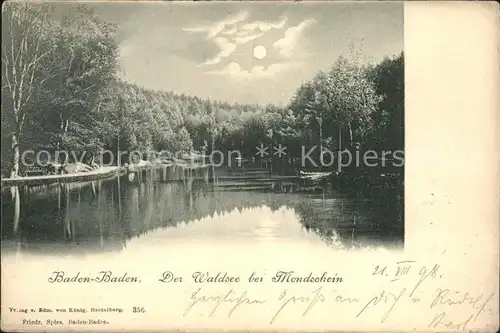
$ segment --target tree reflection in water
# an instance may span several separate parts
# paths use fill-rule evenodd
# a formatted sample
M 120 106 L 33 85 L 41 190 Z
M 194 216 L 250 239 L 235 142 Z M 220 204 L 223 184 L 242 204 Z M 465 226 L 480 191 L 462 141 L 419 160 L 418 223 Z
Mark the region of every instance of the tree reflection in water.
M 272 213 L 284 206 L 293 209 L 304 229 L 318 234 L 325 243 L 333 242 L 347 246 L 351 244 L 403 243 L 402 203 L 394 198 L 399 194 L 387 192 L 375 199 L 348 197 L 329 189 L 316 193 L 297 193 L 288 188 L 283 193 L 249 181 L 239 185 L 221 180 L 216 184 L 209 183 L 206 178 L 197 178 L 187 175 L 180 181 L 161 182 L 166 177 L 161 171 L 144 176 L 140 174 L 134 177 L 126 175 L 112 179 L 81 183 L 58 184 L 34 187 L 13 187 L 2 190 L 2 245 L 6 250 L 20 245 L 20 250 L 32 252 L 47 251 L 60 253 L 73 252 L 114 251 L 122 249 L 130 239 L 160 228 L 172 228 L 181 223 L 188 225 L 199 223 L 201 219 L 238 209 L 244 214 L 243 208 L 268 207 Z M 217 225 L 219 237 L 230 239 L 238 227 L 238 219 L 233 219 L 231 228 Z M 275 228 L 270 222 L 263 225 L 249 225 L 244 228 L 273 228 L 276 237 L 287 238 L 287 228 Z M 197 229 L 194 225 L 190 230 L 195 234 Z

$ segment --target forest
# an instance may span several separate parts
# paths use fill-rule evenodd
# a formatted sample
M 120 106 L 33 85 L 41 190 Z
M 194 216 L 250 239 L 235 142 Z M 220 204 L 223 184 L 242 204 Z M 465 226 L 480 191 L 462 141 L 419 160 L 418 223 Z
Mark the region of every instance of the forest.
M 295 94 L 286 106 L 233 104 L 222 101 L 208 100 L 167 91 L 154 91 L 125 82 L 120 78 L 119 47 L 116 36 L 116 27 L 100 20 L 89 8 L 80 5 L 63 15 L 56 15 L 54 8 L 46 4 L 32 5 L 11 2 L 2 12 L 2 139 L 1 160 L 2 177 L 17 177 L 24 174 L 24 167 L 20 161 L 23 152 L 27 150 L 66 151 L 85 152 L 89 157 L 88 164 L 102 150 L 190 152 L 208 144 L 209 149 L 228 150 L 238 149 L 244 157 L 255 157 L 255 147 L 261 144 L 281 143 L 288 147 L 288 156 L 299 156 L 302 146 L 318 145 L 330 149 L 360 147 L 377 150 L 404 150 L 404 54 L 400 54 L 374 65 L 363 64 L 356 52 L 333 60 L 331 67 L 320 72 L 311 80 L 298 87 Z

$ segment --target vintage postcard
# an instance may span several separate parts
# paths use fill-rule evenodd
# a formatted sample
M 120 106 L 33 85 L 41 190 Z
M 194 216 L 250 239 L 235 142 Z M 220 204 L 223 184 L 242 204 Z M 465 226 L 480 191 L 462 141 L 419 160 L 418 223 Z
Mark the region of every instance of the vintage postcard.
M 1 330 L 17 332 L 107 332 L 238 331 L 272 332 L 399 331 L 460 331 L 495 332 L 499 326 L 499 113 L 500 72 L 498 4 L 493 2 L 327 2 L 300 1 L 231 2 L 7 1 L 2 5 L 1 204 Z

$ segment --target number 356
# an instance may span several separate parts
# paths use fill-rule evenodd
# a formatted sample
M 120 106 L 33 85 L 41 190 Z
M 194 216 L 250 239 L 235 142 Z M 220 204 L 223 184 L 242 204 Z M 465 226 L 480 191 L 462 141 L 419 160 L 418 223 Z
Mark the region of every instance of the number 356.
M 133 313 L 145 313 L 145 308 L 143 307 L 133 307 Z

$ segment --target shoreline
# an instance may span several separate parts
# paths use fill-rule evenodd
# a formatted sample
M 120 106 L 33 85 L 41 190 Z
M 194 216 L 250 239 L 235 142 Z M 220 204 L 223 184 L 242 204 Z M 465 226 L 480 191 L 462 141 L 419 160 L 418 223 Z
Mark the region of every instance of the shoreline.
M 106 179 L 131 172 L 136 172 L 163 167 L 178 167 L 186 169 L 195 169 L 200 167 L 200 165 L 191 165 L 180 163 L 156 164 L 144 163 L 146 164 L 130 165 L 128 167 L 122 166 L 123 167 L 114 166 L 102 167 L 98 169 L 86 172 L 80 172 L 72 174 L 50 175 L 32 176 L 12 178 L 1 178 L 1 187 L 22 186 L 32 186 L 47 185 L 55 183 L 68 183 L 83 182 Z
M 46 185 L 54 183 L 64 183 L 96 180 L 109 178 L 122 172 L 125 168 L 120 168 L 116 166 L 111 167 L 104 167 L 88 172 L 80 172 L 72 174 L 52 175 L 32 176 L 12 178 L 2 178 L 1 183 L 2 187 L 7 186 L 27 186 Z

